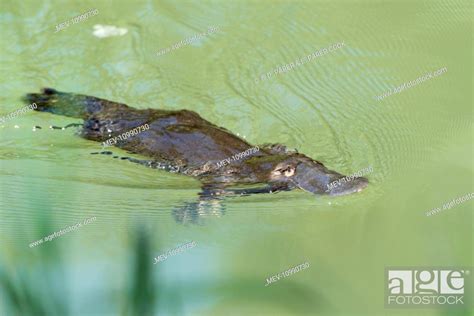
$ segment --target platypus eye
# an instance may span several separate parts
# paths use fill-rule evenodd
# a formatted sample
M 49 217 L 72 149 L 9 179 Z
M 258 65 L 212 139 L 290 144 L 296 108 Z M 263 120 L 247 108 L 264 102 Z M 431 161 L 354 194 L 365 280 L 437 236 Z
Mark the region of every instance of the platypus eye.
M 295 168 L 291 166 L 287 166 L 284 168 L 280 168 L 275 170 L 275 172 L 277 175 L 281 175 L 282 174 L 286 177 L 290 177 L 294 175 L 295 173 Z
M 295 173 L 295 168 L 291 167 L 289 167 L 284 171 L 284 175 L 287 177 L 290 177 L 294 175 Z

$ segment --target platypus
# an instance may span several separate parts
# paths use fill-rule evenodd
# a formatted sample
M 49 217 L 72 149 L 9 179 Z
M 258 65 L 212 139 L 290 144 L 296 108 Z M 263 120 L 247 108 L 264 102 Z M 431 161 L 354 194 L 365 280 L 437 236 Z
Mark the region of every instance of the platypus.
M 130 160 L 153 168 L 159 168 L 195 177 L 202 182 L 201 196 L 218 196 L 260 193 L 274 193 L 298 188 L 319 195 L 344 195 L 362 191 L 368 184 L 368 179 L 359 176 L 332 188 L 329 184 L 344 177 L 344 175 L 326 168 L 322 163 L 279 144 L 266 144 L 258 146 L 259 150 L 248 156 L 224 165 L 218 163 L 254 147 L 250 143 L 227 130 L 204 119 L 195 112 L 187 110 L 135 109 L 125 104 L 85 95 L 61 92 L 51 88 L 43 88 L 40 93 L 33 93 L 25 95 L 25 102 L 37 104 L 35 110 L 82 119 L 84 123 L 80 131 L 80 136 L 91 141 L 103 142 L 113 137 L 148 123 L 149 128 L 129 137 L 117 141 L 114 146 L 146 157 L 150 160 L 141 160 L 130 158 Z

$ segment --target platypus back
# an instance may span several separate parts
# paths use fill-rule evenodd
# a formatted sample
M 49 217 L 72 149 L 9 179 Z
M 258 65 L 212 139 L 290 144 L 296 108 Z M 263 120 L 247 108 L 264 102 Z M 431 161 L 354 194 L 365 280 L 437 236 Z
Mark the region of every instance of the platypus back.
M 171 162 L 187 170 L 201 169 L 207 163 L 221 160 L 253 147 L 244 140 L 202 118 L 195 112 L 186 110 L 138 109 L 119 103 L 95 97 L 72 93 L 64 93 L 51 88 L 43 88 L 40 93 L 30 93 L 25 96 L 25 101 L 37 104 L 36 111 L 40 111 L 77 118 L 85 120 L 79 136 L 86 139 L 101 142 L 127 132 L 145 124 L 149 124 L 149 129 L 127 138 L 116 143 L 114 146 L 161 161 Z

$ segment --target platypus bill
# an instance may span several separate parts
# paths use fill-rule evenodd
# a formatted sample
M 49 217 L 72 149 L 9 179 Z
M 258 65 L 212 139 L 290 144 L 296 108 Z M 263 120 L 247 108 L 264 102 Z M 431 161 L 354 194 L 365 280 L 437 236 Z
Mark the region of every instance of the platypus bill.
M 203 183 L 201 196 L 220 196 L 240 194 L 269 193 L 299 188 L 314 194 L 344 195 L 359 192 L 368 185 L 368 179 L 361 177 L 355 178 L 351 181 L 344 182 L 328 190 L 328 184 L 345 176 L 328 169 L 321 163 L 295 151 L 288 151 L 285 146 L 276 144 L 259 146 L 259 150 L 249 156 L 222 166 L 219 162 L 252 148 L 252 145 L 223 128 L 206 121 L 195 112 L 186 110 L 175 111 L 152 109 L 135 109 L 123 104 L 85 95 L 60 92 L 51 88 L 45 88 L 39 93 L 27 94 L 25 98 L 28 103 L 36 103 L 36 110 L 61 115 L 83 119 L 84 123 L 80 135 L 86 139 L 101 142 L 148 123 L 149 129 L 123 140 L 118 140 L 116 147 L 150 158 L 150 160 L 139 160 L 130 158 L 130 160 L 152 167 L 180 173 L 198 178 Z

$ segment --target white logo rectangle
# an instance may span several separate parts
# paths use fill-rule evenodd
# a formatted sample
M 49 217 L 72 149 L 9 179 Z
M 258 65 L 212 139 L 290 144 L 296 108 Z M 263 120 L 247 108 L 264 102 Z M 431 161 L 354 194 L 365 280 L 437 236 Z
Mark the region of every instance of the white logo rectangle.
M 469 286 L 470 280 L 470 269 L 464 268 L 425 268 L 415 267 L 413 268 L 386 268 L 386 306 L 391 307 L 403 305 L 464 305 L 466 287 L 470 290 Z

